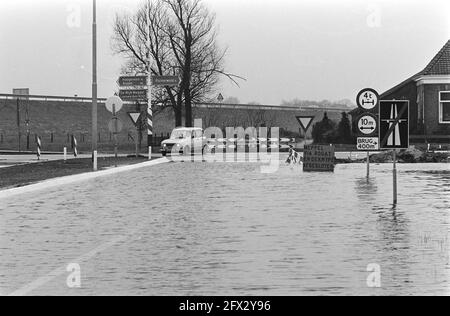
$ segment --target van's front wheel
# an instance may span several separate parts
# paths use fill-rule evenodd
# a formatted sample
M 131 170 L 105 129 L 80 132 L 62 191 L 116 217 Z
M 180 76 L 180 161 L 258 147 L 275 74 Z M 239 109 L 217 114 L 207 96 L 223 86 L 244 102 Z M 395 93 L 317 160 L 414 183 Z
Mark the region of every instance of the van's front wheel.
M 186 156 L 191 156 L 191 148 L 189 146 L 185 146 L 187 147 L 184 147 L 183 151 L 183 155 Z

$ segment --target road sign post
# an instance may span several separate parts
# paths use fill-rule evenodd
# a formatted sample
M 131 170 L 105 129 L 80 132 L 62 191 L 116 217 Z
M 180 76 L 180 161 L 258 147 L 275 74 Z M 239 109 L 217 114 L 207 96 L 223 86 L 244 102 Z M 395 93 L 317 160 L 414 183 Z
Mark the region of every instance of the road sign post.
M 357 150 L 362 151 L 367 151 L 367 179 L 371 178 L 370 177 L 370 151 L 375 151 L 379 150 L 378 127 L 378 121 L 375 115 L 367 113 L 362 115 L 358 121 L 358 126 L 359 134 L 366 137 L 357 137 Z
M 298 121 L 304 133 L 304 147 L 306 147 L 307 143 L 307 133 L 311 126 L 315 118 L 315 116 L 296 116 L 296 118 Z
M 118 133 L 120 133 L 123 128 L 123 125 L 117 116 L 117 112 L 121 110 L 123 106 L 123 102 L 121 98 L 116 96 L 115 96 L 108 98 L 105 104 L 106 109 L 111 112 L 113 117 L 112 118 L 108 126 L 111 133 L 113 133 L 114 141 L 114 153 L 116 161 L 115 165 L 117 166 L 118 152 Z
M 397 183 L 397 156 L 395 148 L 393 151 L 393 207 L 397 207 L 396 206 L 398 202 Z
M 360 109 L 364 111 L 364 114 L 358 119 L 358 126 L 359 136 L 357 139 L 357 150 L 362 151 L 367 151 L 367 180 L 370 180 L 370 151 L 374 151 L 379 150 L 379 126 L 377 117 L 373 114 L 379 106 L 380 95 L 377 91 L 371 88 L 367 88 L 360 91 L 357 96 L 357 104 Z
M 367 179 L 370 179 L 370 152 L 367 152 Z
M 138 158 L 140 153 L 141 141 L 141 128 L 142 124 L 141 121 L 142 113 L 140 112 L 140 108 L 138 104 L 137 107 L 136 112 L 128 112 L 128 115 L 132 121 L 136 128 L 135 151 L 136 158 Z
M 383 149 L 393 149 L 393 205 L 395 208 L 398 203 L 398 199 L 397 154 L 396 150 L 401 149 L 409 149 L 409 101 L 401 100 L 403 101 L 393 100 L 391 101 L 380 101 L 380 108 L 379 122 L 380 126 L 380 147 Z

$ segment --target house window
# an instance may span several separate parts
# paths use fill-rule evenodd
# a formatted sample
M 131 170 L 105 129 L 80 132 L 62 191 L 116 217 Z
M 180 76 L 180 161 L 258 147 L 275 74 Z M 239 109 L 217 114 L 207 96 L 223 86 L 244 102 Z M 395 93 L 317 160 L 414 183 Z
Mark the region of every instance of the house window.
M 440 101 L 439 114 L 439 123 L 444 124 L 450 124 L 450 91 L 443 91 L 438 94 L 440 94 L 439 103 Z

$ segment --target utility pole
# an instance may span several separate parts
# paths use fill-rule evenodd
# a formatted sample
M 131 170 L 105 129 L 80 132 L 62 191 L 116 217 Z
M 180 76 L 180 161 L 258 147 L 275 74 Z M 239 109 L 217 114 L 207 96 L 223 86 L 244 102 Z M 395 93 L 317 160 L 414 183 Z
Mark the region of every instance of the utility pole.
M 97 172 L 97 154 L 98 146 L 97 142 L 98 128 L 98 121 L 97 88 L 97 35 L 96 0 L 93 0 L 93 71 L 92 94 L 92 148 L 93 170 Z

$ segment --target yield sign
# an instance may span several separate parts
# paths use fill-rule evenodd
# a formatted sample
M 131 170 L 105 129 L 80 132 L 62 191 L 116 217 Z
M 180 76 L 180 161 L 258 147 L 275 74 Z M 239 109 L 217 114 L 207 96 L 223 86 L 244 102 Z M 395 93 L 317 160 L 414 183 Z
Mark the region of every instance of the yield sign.
M 133 122 L 133 123 L 136 127 L 138 124 L 139 118 L 140 120 L 141 113 L 137 112 L 132 112 L 134 113 L 128 113 L 128 114 Z
M 296 116 L 297 119 L 305 133 L 307 133 L 313 122 L 315 118 L 315 116 Z

